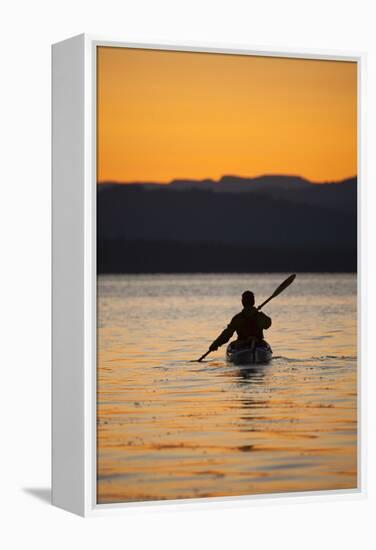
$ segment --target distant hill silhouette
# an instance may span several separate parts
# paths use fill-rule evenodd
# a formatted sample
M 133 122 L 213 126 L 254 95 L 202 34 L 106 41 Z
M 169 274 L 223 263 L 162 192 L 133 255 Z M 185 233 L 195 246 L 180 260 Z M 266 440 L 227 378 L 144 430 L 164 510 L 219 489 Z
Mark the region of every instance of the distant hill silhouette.
M 299 177 L 271 175 L 254 178 L 242 178 L 235 176 L 224 176 L 219 180 L 173 180 L 170 184 L 145 183 L 124 184 L 110 183 L 99 184 L 97 198 L 98 272 L 208 272 L 293 271 L 356 271 L 357 215 L 357 178 L 317 185 Z

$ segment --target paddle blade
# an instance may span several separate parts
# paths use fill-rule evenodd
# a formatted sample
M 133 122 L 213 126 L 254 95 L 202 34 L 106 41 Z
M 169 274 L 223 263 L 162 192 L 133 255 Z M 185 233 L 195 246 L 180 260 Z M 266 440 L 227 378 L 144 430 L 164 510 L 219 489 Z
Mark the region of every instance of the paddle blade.
M 204 354 L 200 357 L 201 358 L 194 360 L 189 361 L 191 362 L 201 362 L 210 352 L 210 350 L 209 350 Z
M 257 309 L 260 310 L 272 299 L 278 295 L 283 291 L 293 282 L 296 277 L 296 274 L 291 274 L 285 281 L 280 284 L 271 296 L 260 305 Z
M 283 282 L 281 284 L 274 292 L 272 295 L 272 297 L 274 297 L 281 293 L 284 290 L 293 282 L 296 277 L 296 274 L 292 274 Z

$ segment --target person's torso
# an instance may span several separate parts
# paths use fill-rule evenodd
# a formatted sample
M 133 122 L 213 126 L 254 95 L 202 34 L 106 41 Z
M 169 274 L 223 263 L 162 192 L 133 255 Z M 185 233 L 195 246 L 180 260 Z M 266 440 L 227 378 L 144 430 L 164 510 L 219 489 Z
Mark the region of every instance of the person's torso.
M 259 314 L 256 308 L 252 307 L 254 308 L 244 309 L 236 316 L 236 330 L 239 340 L 244 340 L 253 337 L 259 339 L 263 339 L 263 332 L 258 322 L 258 316 Z

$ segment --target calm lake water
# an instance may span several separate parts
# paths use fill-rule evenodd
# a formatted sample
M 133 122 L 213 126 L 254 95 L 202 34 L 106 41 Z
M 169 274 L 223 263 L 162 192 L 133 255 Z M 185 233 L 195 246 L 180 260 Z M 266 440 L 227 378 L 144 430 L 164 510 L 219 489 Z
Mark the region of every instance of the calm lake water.
M 273 318 L 273 326 L 264 334 L 274 350 L 274 358 L 269 365 L 247 370 L 226 363 L 224 346 L 200 363 L 189 362 L 205 352 L 212 341 L 241 308 L 240 295 L 246 289 L 254 290 L 257 305 L 267 298 L 288 274 L 196 274 L 192 275 L 127 275 L 98 277 L 98 406 L 97 410 L 98 462 L 97 498 L 99 503 L 241 495 L 278 492 L 354 488 L 357 484 L 356 276 L 351 274 L 299 274 L 292 286 L 265 307 L 265 312 Z

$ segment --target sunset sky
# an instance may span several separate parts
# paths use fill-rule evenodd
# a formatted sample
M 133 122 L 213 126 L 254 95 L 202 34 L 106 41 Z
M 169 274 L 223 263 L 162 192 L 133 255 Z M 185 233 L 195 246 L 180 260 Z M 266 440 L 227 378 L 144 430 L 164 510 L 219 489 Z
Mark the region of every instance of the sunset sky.
M 175 178 L 216 179 L 226 174 L 252 177 L 263 174 L 296 174 L 317 182 L 347 178 L 357 174 L 357 66 L 354 62 L 322 61 L 237 55 L 177 52 L 156 50 L 98 47 L 98 174 L 97 181 L 145 181 L 168 182 Z

